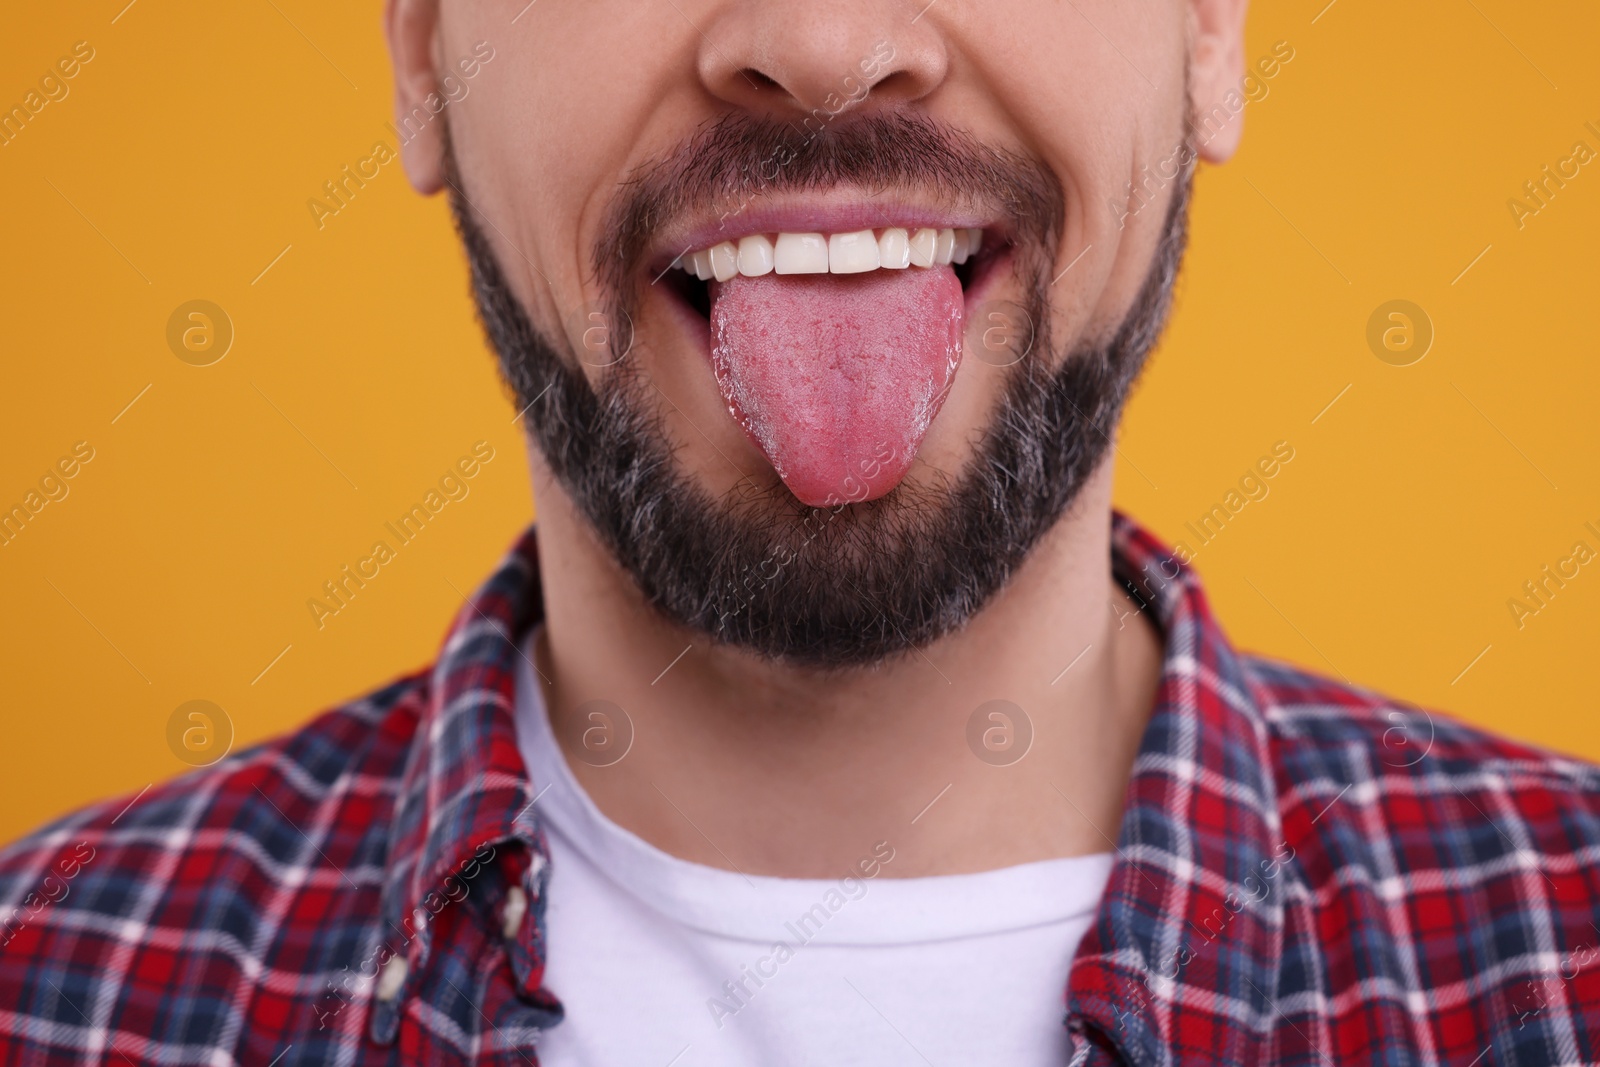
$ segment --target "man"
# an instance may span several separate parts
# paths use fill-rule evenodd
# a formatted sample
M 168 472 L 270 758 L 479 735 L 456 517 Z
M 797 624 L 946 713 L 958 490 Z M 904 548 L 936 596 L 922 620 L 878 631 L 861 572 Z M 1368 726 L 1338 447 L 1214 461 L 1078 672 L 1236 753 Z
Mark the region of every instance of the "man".
M 724 1064 L 1584 1063 L 1600 1059 L 1600 773 L 1230 648 L 1192 571 L 1109 504 L 1116 416 L 1160 328 L 1181 254 L 1192 167 L 1226 161 L 1239 140 L 1244 0 L 1175 0 L 1148 5 L 789 0 L 551 3 L 390 0 L 386 16 L 407 171 L 419 190 L 451 197 L 484 323 L 527 423 L 539 521 L 456 620 L 435 665 L 195 775 L 70 816 L 0 854 L 0 1045 L 6 1062 Z M 466 96 L 451 89 L 485 53 L 499 56 Z

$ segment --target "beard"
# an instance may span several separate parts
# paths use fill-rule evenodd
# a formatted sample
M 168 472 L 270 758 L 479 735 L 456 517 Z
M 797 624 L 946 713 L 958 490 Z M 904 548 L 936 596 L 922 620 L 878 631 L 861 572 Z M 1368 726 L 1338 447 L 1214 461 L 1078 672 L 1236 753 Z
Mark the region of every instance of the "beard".
M 745 479 L 718 498 L 680 469 L 653 399 L 650 379 L 616 329 L 610 332 L 619 350 L 592 386 L 571 343 L 537 328 L 512 291 L 467 199 L 448 148 L 445 164 L 455 222 L 467 254 L 478 312 L 534 443 L 575 506 L 655 611 L 676 624 L 772 660 L 824 671 L 860 667 L 902 656 L 962 627 L 1000 591 L 1039 540 L 1060 520 L 1104 458 L 1126 397 L 1163 325 L 1184 247 L 1192 167 L 1185 165 L 1177 179 L 1153 262 L 1131 308 L 1109 338 L 1053 350 L 1048 292 L 1065 209 L 1061 186 L 1041 163 L 983 145 L 924 117 L 876 115 L 815 131 L 739 116 L 721 120 L 618 190 L 594 253 L 593 268 L 605 295 L 608 321 L 629 323 L 642 290 L 643 254 L 657 222 L 693 205 L 745 203 L 758 194 L 834 187 L 929 189 L 946 196 L 1000 194 L 1012 234 L 1013 272 L 1024 290 L 1020 308 L 1032 328 L 1030 349 L 1011 366 L 999 401 L 964 470 L 946 473 L 920 466 L 889 493 L 872 501 L 813 508 L 798 501 L 777 478 Z

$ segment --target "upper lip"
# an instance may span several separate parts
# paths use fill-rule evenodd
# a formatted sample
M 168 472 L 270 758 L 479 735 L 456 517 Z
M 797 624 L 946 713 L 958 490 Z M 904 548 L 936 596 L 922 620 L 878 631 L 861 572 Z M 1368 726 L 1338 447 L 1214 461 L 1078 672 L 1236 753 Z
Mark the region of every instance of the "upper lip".
M 745 203 L 735 199 L 716 210 L 668 223 L 656 236 L 650 261 L 653 272 L 663 270 L 682 254 L 752 234 L 789 232 L 830 234 L 891 227 L 976 228 L 984 229 L 986 246 L 1003 242 L 1009 238 L 998 210 L 977 204 L 954 205 L 933 203 L 885 193 L 839 190 L 825 195 L 755 196 Z

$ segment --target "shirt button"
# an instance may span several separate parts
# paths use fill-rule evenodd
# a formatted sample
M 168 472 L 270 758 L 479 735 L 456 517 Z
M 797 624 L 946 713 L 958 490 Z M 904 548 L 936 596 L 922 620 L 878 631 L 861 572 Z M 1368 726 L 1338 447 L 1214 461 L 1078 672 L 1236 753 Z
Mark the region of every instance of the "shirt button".
M 502 934 L 508 940 L 514 939 L 519 931 L 527 911 L 528 902 L 526 894 L 522 888 L 513 885 L 507 891 L 502 914 Z
M 387 960 L 381 971 L 376 992 L 377 999 L 386 1002 L 394 1000 L 402 987 L 408 974 L 408 964 L 404 958 L 397 955 Z

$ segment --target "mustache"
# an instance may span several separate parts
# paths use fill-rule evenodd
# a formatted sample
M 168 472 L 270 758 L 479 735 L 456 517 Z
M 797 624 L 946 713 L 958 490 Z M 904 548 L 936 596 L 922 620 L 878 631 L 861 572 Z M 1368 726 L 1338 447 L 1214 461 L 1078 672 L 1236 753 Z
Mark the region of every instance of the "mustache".
M 824 190 L 847 184 L 870 190 L 909 190 L 943 201 L 991 204 L 1005 216 L 1020 252 L 1045 264 L 1051 263 L 1065 222 L 1063 185 L 1045 164 L 1020 152 L 990 145 L 947 123 L 913 112 L 839 113 L 817 130 L 796 123 L 732 112 L 708 124 L 662 158 L 643 165 L 621 184 L 607 211 L 594 252 L 593 270 L 603 288 L 626 303 L 639 285 L 642 263 L 663 224 L 709 205 L 729 224 L 757 197 Z

